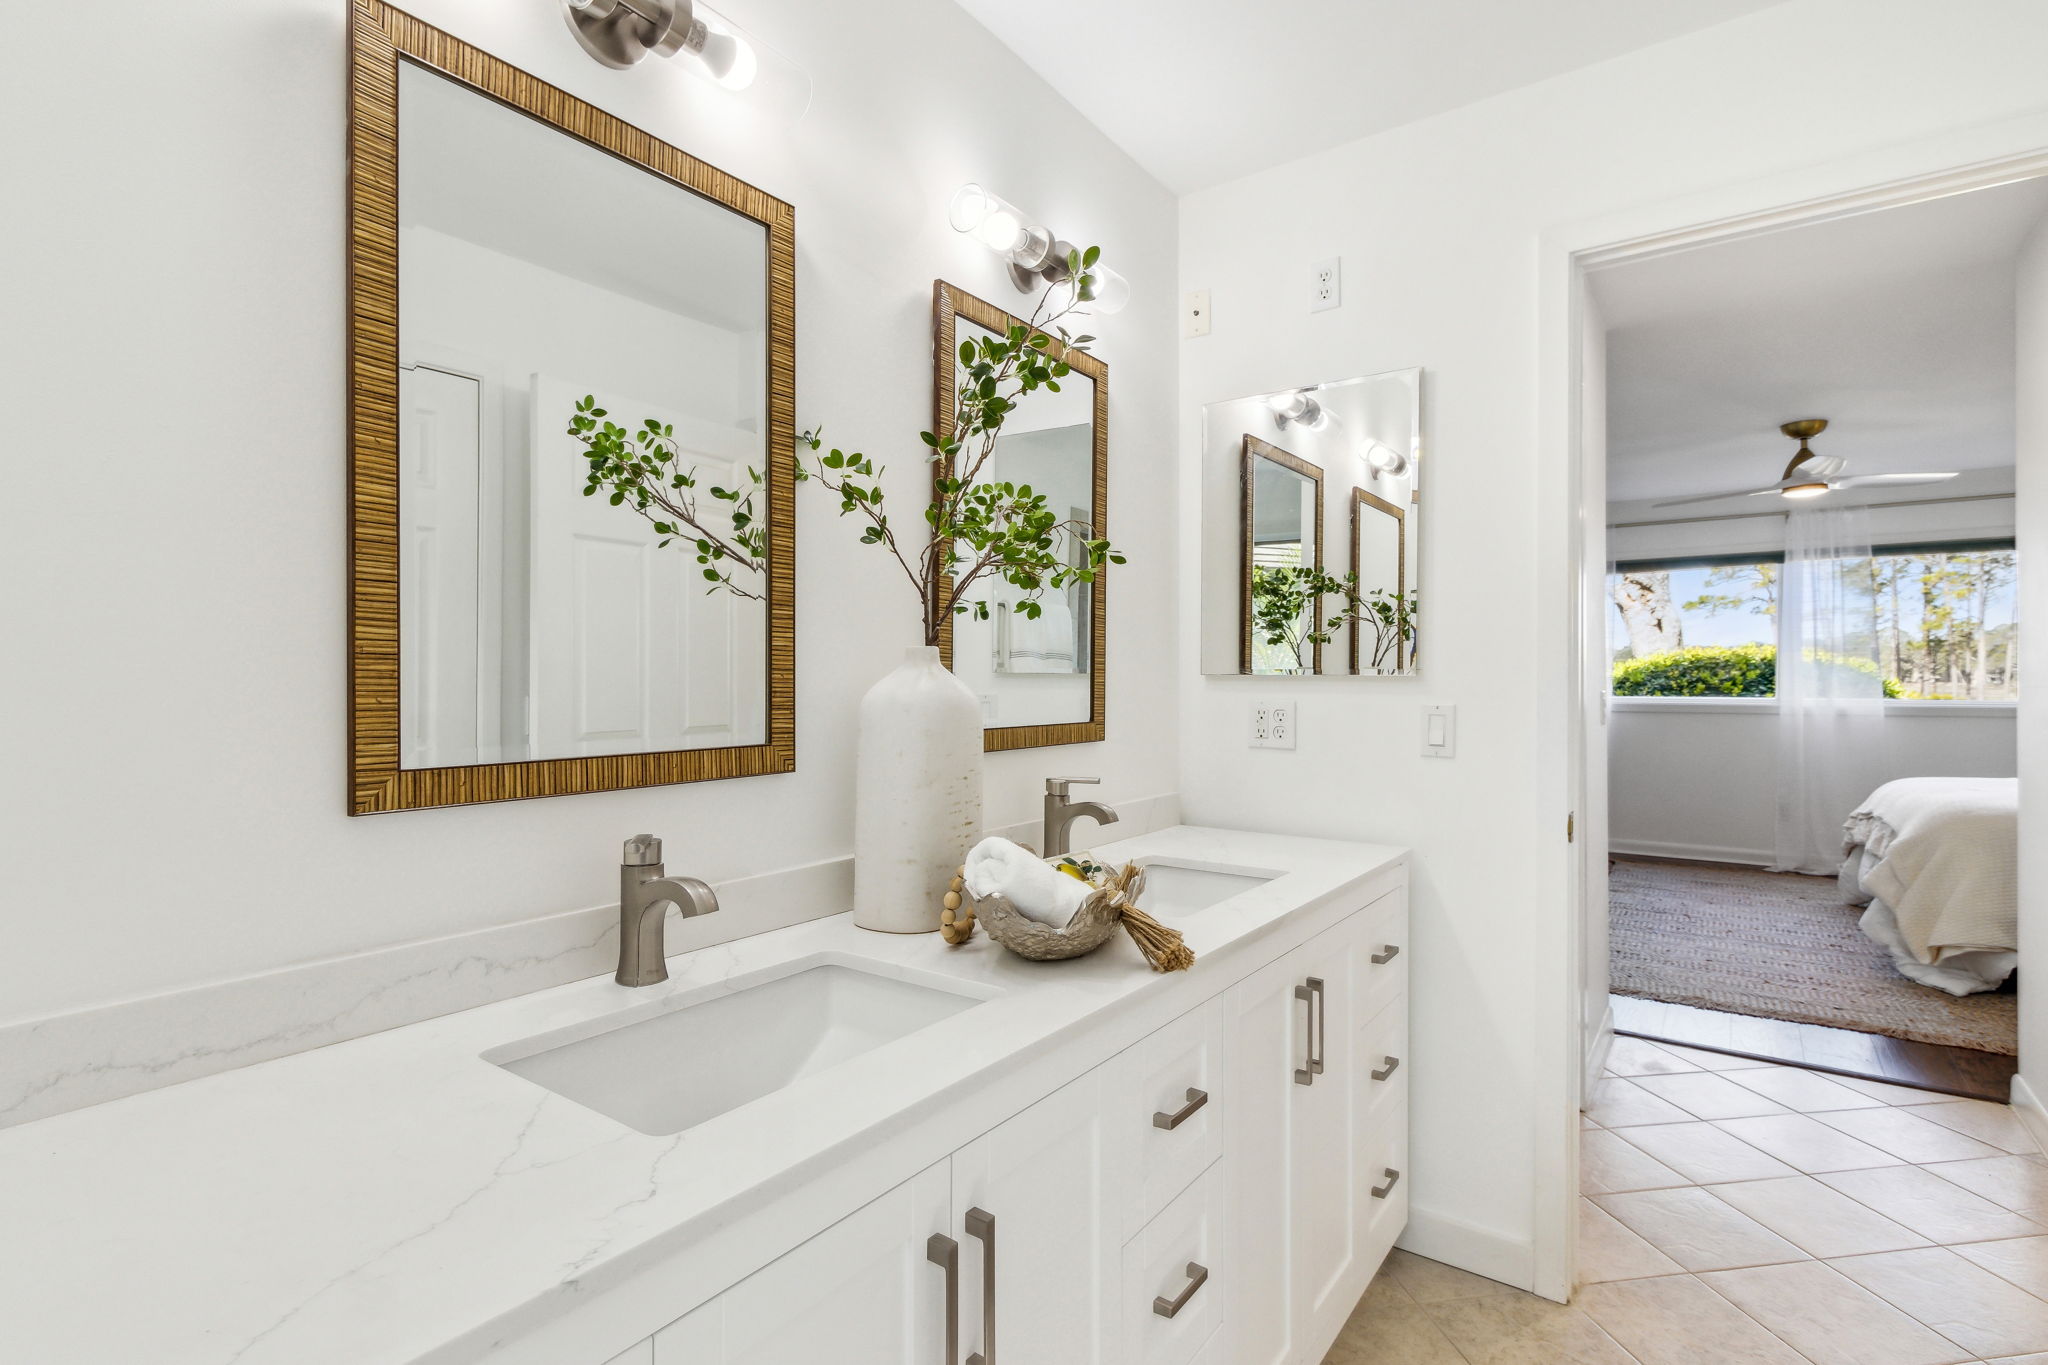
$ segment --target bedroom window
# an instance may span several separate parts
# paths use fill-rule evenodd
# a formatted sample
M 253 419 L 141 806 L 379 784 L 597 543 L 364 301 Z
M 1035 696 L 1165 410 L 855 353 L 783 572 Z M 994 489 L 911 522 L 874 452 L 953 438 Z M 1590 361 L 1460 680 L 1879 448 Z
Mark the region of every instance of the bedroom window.
M 2019 668 L 2016 555 L 2009 540 L 1881 546 L 1872 556 L 1869 571 L 1870 645 L 1852 666 L 1880 671 L 1886 696 L 1896 700 L 2009 702 L 2017 698 Z M 1772 697 L 1775 693 L 1778 555 L 1748 555 L 1636 561 L 1616 565 L 1609 578 L 1609 644 L 1614 667 L 1612 689 L 1617 696 L 1710 697 Z

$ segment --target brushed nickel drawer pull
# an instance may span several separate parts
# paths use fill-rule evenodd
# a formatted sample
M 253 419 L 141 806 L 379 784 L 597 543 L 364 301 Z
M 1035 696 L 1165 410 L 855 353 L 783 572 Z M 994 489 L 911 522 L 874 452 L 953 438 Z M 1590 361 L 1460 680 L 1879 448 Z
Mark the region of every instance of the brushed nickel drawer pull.
M 983 1350 L 968 1356 L 967 1365 L 995 1365 L 996 1307 L 996 1231 L 994 1216 L 979 1207 L 972 1207 L 965 1214 L 965 1229 L 967 1234 L 983 1242 L 983 1305 L 982 1318 Z
M 959 1280 L 958 1243 L 950 1237 L 934 1233 L 927 1240 L 927 1260 L 942 1268 L 945 1274 L 945 1332 L 944 1365 L 957 1365 L 959 1340 Z
M 1381 951 L 1371 955 L 1371 962 L 1375 965 L 1384 965 L 1392 961 L 1401 951 L 1400 945 L 1389 945 Z
M 1188 1262 L 1185 1271 L 1189 1281 L 1177 1297 L 1170 1300 L 1162 1296 L 1155 1297 L 1153 1310 L 1156 1315 L 1169 1319 L 1175 1318 L 1193 1296 L 1205 1283 L 1209 1275 L 1208 1269 L 1194 1262 Z
M 1385 1067 L 1372 1070 L 1370 1074 L 1373 1081 L 1385 1081 L 1398 1069 L 1401 1063 L 1399 1058 L 1390 1056 L 1385 1059 Z
M 1204 1091 L 1191 1087 L 1186 1090 L 1186 1104 L 1179 1110 L 1170 1114 L 1163 1111 L 1155 1112 L 1152 1122 L 1155 1128 L 1171 1131 L 1177 1128 L 1209 1102 L 1209 1095 Z
M 1401 1172 L 1391 1168 L 1385 1168 L 1386 1184 L 1373 1187 L 1370 1192 L 1373 1198 L 1385 1200 L 1398 1183 L 1401 1177 Z

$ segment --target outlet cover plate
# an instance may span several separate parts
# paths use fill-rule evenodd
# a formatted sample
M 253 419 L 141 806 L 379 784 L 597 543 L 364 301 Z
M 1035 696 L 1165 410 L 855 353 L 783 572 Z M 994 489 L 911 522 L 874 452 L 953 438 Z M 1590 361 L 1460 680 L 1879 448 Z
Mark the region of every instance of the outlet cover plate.
M 1312 264 L 1311 294 L 1309 312 L 1327 311 L 1339 307 L 1341 303 L 1341 258 L 1333 257 Z
M 1186 295 L 1184 310 L 1184 337 L 1191 338 L 1209 335 L 1211 328 L 1210 290 L 1195 290 Z
M 1267 701 L 1254 704 L 1251 715 L 1250 747 L 1291 750 L 1296 748 L 1298 708 L 1294 701 Z

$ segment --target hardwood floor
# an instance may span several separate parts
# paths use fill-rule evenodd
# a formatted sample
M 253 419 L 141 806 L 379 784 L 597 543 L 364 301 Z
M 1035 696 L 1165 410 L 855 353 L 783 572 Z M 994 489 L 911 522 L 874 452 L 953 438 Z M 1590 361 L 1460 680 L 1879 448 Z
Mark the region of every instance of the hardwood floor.
M 1612 994 L 1614 1029 L 1619 1034 L 1881 1081 L 1958 1096 L 2008 1103 L 2016 1057 L 1916 1042 L 1822 1026 L 1734 1014 Z

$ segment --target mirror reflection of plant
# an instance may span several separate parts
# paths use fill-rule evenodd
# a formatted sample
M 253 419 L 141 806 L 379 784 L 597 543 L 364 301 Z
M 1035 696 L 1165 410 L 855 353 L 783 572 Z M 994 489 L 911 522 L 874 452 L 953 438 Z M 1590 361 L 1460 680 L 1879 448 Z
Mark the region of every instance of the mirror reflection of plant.
M 699 478 L 694 464 L 685 469 L 672 425 L 649 417 L 633 432 L 612 422 L 590 394 L 578 401 L 566 432 L 584 445 L 589 466 L 584 496 L 593 496 L 607 488 L 612 506 L 630 505 L 662 535 L 661 548 L 680 538 L 693 546 L 710 593 L 722 589 L 743 598 L 766 600 L 760 581 L 767 555 L 766 525 L 758 517 L 754 505 L 765 484 L 759 472 L 749 467 L 746 483 L 735 489 L 706 484 L 701 491 L 729 507 L 730 532 L 709 525 L 698 509 Z M 733 577 L 735 568 L 753 576 L 745 586 Z
M 1320 596 L 1339 589 L 1338 581 L 1316 566 L 1253 565 L 1251 579 L 1253 628 L 1256 636 L 1267 645 L 1288 650 L 1298 671 L 1308 669 L 1310 656 L 1304 652 L 1307 647 L 1330 642 L 1330 629 L 1343 618 L 1331 622 L 1329 627 L 1317 629 Z
M 1329 643 L 1335 631 L 1349 624 L 1359 638 L 1361 665 L 1377 670 L 1398 664 L 1403 650 L 1413 645 L 1417 624 L 1417 593 L 1378 588 L 1360 591 L 1358 574 L 1349 571 L 1340 578 L 1318 567 L 1272 568 L 1261 566 L 1254 568 L 1254 611 L 1270 645 L 1291 645 L 1298 660 L 1302 660 L 1302 645 Z M 1312 630 L 1306 617 L 1310 602 L 1333 597 L 1340 606 Z
M 864 519 L 860 542 L 882 546 L 895 559 L 919 596 L 924 644 L 937 646 L 945 622 L 959 614 L 989 620 L 989 602 L 969 591 L 979 582 L 996 577 L 1021 591 L 1011 609 L 1030 620 L 1040 617 L 1042 592 L 1093 581 L 1105 563 L 1126 563 L 1106 539 L 1092 538 L 1092 527 L 1054 512 L 1045 494 L 1026 484 L 984 479 L 1004 422 L 1024 397 L 1041 389 L 1055 393 L 1072 370 L 1067 360 L 1095 338 L 1071 335 L 1061 323 L 1093 301 L 1099 247 L 1068 256 L 1069 280 L 1053 284 L 1041 295 L 1027 324 L 1013 324 L 1005 331 L 959 342 L 952 436 L 943 442 L 931 431 L 920 432 L 927 462 L 939 465 L 930 500 L 921 510 L 929 538 L 920 549 L 905 549 L 887 507 L 881 467 L 859 451 L 822 450 L 821 428 L 800 435 L 796 477 L 816 480 L 840 499 L 839 513 Z
M 1357 591 L 1357 575 L 1346 573 L 1341 590 L 1346 607 L 1330 624 L 1350 623 L 1363 647 L 1370 640 L 1370 649 L 1360 648 L 1360 659 L 1376 671 L 1399 663 L 1403 652 L 1412 646 L 1416 631 L 1417 595 L 1413 592 L 1402 593 L 1384 588 L 1374 588 L 1362 594 Z

